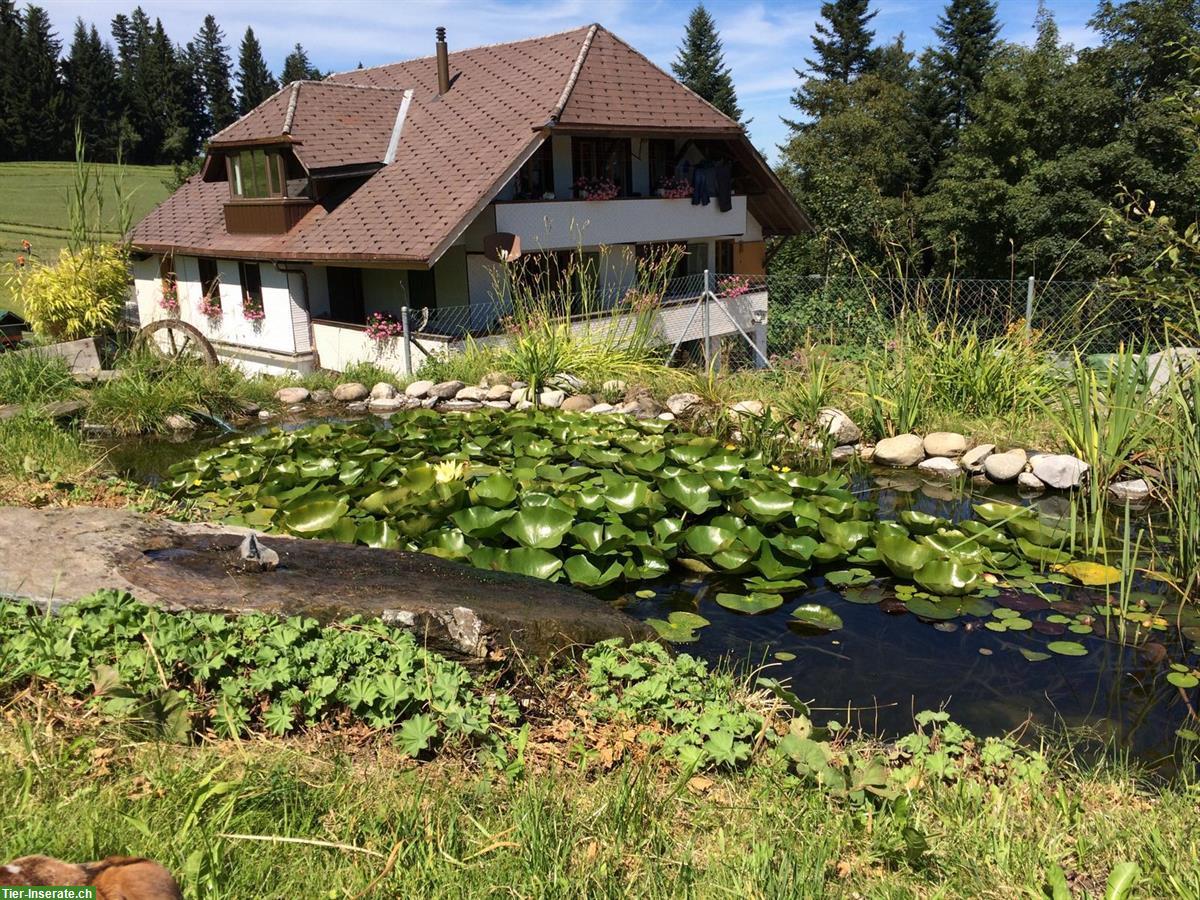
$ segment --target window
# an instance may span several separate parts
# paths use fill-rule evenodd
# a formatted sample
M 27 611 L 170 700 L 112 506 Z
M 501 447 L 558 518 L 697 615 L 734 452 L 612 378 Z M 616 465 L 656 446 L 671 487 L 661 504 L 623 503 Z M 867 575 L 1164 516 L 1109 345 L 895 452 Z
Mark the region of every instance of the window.
M 618 138 L 589 138 L 573 137 L 572 142 L 574 181 L 578 192 L 580 182 L 591 183 L 609 181 L 617 186 L 619 196 L 628 196 L 631 182 L 631 161 L 629 140 Z
M 520 200 L 544 199 L 547 194 L 553 196 L 555 190 L 554 183 L 553 158 L 551 140 L 547 139 L 539 147 L 528 161 L 522 166 L 517 175 L 515 197 Z
M 718 240 L 716 243 L 716 254 L 715 269 L 717 273 L 728 274 L 734 272 L 734 242 L 731 240 Z
M 228 172 L 231 194 L 234 198 L 247 199 L 281 198 L 285 196 L 287 187 L 286 168 L 282 154 L 278 151 L 255 149 L 245 150 L 227 157 Z
M 674 179 L 675 159 L 675 148 L 673 139 L 650 139 L 648 151 L 649 185 L 651 193 L 663 186 L 666 179 Z
M 687 273 L 690 275 L 702 274 L 706 269 L 709 269 L 708 252 L 708 243 L 689 243 L 687 247 Z
M 238 265 L 239 271 L 239 277 L 244 305 L 249 299 L 249 304 L 261 310 L 263 298 L 260 266 L 256 263 L 250 263 L 239 261 Z
M 585 303 L 592 304 L 596 301 L 595 292 L 600 288 L 599 254 L 594 251 L 546 251 L 522 255 L 510 269 L 515 294 L 524 302 L 546 303 L 553 316 L 569 316 L 582 312 Z M 594 295 L 585 298 L 585 293 Z
M 211 298 L 219 295 L 219 274 L 216 260 L 211 258 L 198 258 L 198 265 L 202 297 Z
M 436 283 L 433 269 L 423 270 L 414 269 L 408 272 L 409 306 L 413 308 L 436 308 Z
M 656 266 L 661 266 L 662 257 L 674 248 L 679 255 L 674 264 L 673 271 L 668 274 L 670 278 L 681 278 L 687 274 L 687 258 L 685 245 L 660 242 L 640 244 L 636 245 L 636 254 L 639 277 L 644 277 Z

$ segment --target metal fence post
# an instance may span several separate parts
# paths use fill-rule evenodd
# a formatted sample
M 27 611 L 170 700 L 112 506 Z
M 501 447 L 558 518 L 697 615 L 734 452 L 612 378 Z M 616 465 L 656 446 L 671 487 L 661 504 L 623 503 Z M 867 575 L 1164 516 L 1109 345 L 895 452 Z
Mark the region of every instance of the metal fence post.
M 409 309 L 406 305 L 401 308 L 401 317 L 403 332 L 403 356 L 405 373 L 408 377 L 412 375 L 411 344 L 410 324 L 409 315 Z
M 1035 276 L 1030 275 L 1028 281 L 1025 309 L 1025 328 L 1027 335 L 1031 333 L 1032 329 L 1032 320 L 1035 291 Z
M 711 296 L 710 275 L 710 270 L 705 269 L 703 273 L 703 292 L 702 296 L 703 308 L 702 312 L 703 352 L 706 369 L 711 367 L 711 346 L 710 313 L 709 305 Z

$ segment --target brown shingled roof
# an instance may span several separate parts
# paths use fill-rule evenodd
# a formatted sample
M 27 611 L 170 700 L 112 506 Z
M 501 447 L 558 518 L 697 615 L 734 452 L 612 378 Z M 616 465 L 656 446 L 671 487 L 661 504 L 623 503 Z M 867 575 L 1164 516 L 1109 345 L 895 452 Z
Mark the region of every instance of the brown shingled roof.
M 739 139 L 760 162 L 737 125 L 600 26 L 588 26 L 548 36 L 450 53 L 451 90 L 438 96 L 434 57 L 342 73 L 322 82 L 304 82 L 285 88 L 213 138 L 213 149 L 274 137 L 289 138 L 304 166 L 313 169 L 384 160 L 405 90 L 414 92 L 403 123 L 394 161 L 371 174 L 340 203 L 318 203 L 286 235 L 230 235 L 225 231 L 223 211 L 229 185 L 193 178 L 135 227 L 131 240 L 142 250 L 283 259 L 387 261 L 418 266 L 431 266 L 544 139 L 552 126 L 587 128 L 693 131 Z M 283 130 L 296 91 L 290 131 Z M 804 215 L 786 198 L 799 223 Z

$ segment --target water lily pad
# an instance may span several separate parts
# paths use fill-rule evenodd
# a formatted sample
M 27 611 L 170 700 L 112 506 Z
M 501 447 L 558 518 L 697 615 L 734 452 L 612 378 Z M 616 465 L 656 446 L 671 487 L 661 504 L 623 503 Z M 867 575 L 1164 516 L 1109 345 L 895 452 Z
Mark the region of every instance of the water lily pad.
M 924 619 L 937 620 L 950 620 L 958 617 L 960 613 L 956 606 L 951 603 L 935 601 L 923 598 L 914 597 L 906 602 L 905 606 L 908 611 Z
M 734 542 L 737 536 L 735 532 L 713 526 L 703 525 L 698 525 L 690 527 L 684 534 L 684 540 L 687 546 L 695 552 L 704 555 L 709 556 L 729 548 Z
M 486 506 L 477 506 L 459 510 L 451 515 L 451 519 L 466 535 L 474 537 L 493 537 L 499 534 L 502 526 L 506 522 L 516 514 L 516 510 L 508 509 L 497 510 Z
M 858 568 L 828 572 L 825 576 L 826 582 L 831 585 L 840 586 L 862 585 L 870 582 L 875 578 L 870 571 Z
M 1118 582 L 1122 576 L 1120 570 L 1112 566 L 1094 562 L 1077 561 L 1062 566 L 1060 571 L 1070 576 L 1086 586 L 1105 586 Z
M 1061 565 L 1068 563 L 1072 560 L 1071 554 L 1049 547 L 1040 545 L 1029 541 L 1023 537 L 1018 537 L 1017 542 L 1020 552 L 1027 558 L 1036 562 Z
M 796 655 L 793 653 L 785 651 L 778 651 L 773 654 L 774 658 L 780 661 L 785 662 L 795 661 Z
M 618 563 L 612 563 L 603 571 L 583 554 L 579 554 L 570 557 L 563 563 L 563 569 L 571 583 L 583 587 L 601 587 L 615 581 L 623 572 L 623 567 Z
M 563 562 L 545 549 L 521 547 L 501 552 L 497 559 L 506 571 L 527 576 L 548 580 L 552 579 L 563 566 Z
M 801 605 L 792 611 L 792 617 L 807 626 L 823 630 L 836 630 L 843 627 L 843 620 L 828 607 L 820 604 L 810 603 Z
M 986 522 L 994 524 L 999 523 L 1011 518 L 1029 518 L 1035 515 L 1031 509 L 1004 502 L 987 501 L 972 505 L 972 508 L 977 515 Z
M 918 534 L 932 534 L 940 527 L 950 524 L 946 519 L 922 512 L 913 510 L 904 510 L 899 513 L 899 521 L 912 532 Z
M 1087 648 L 1082 644 L 1072 641 L 1055 641 L 1047 644 L 1047 649 L 1056 654 L 1067 656 L 1083 656 L 1087 654 Z
M 283 525 L 290 531 L 300 534 L 313 535 L 333 528 L 348 511 L 348 502 L 342 498 L 337 500 L 320 500 L 303 504 L 288 510 L 283 517 Z
M 574 523 L 574 514 L 552 506 L 540 506 L 538 507 L 525 507 L 503 523 L 501 531 L 526 548 L 554 549 L 561 544 L 562 540 Z
M 686 474 L 671 478 L 665 478 L 660 481 L 659 488 L 663 495 L 685 510 L 695 515 L 699 515 L 720 504 L 719 499 L 713 496 L 712 489 L 702 476 L 695 474 Z
M 919 544 L 904 537 L 888 535 L 877 540 L 876 547 L 884 563 L 895 575 L 906 578 L 912 578 L 918 570 L 935 559 L 935 553 L 932 548 Z
M 969 593 L 979 580 L 979 571 L 962 562 L 953 560 L 934 560 L 927 563 L 914 573 L 913 578 L 919 585 L 932 593 L 940 595 L 963 595 Z
M 686 643 L 693 642 L 698 639 L 697 630 L 710 624 L 709 620 L 697 614 L 683 611 L 670 612 L 666 621 L 653 618 L 645 620 L 662 638 L 673 643 Z
M 1200 679 L 1196 675 L 1189 673 L 1171 672 L 1166 676 L 1166 680 L 1175 687 L 1187 690 L 1195 687 L 1200 683 Z
M 792 512 L 794 498 L 789 494 L 777 491 L 764 491 L 766 492 L 751 494 L 742 500 L 741 506 L 748 514 L 758 521 L 766 523 L 775 522 Z
M 738 612 L 753 615 L 768 612 L 782 605 L 783 599 L 779 594 L 754 592 L 749 595 L 745 595 L 729 593 L 718 593 L 715 598 L 716 602 L 723 607 Z
M 1052 654 L 1039 651 L 1031 650 L 1027 648 L 1019 648 L 1019 651 L 1024 658 L 1031 662 L 1037 662 L 1044 661 L 1051 658 Z

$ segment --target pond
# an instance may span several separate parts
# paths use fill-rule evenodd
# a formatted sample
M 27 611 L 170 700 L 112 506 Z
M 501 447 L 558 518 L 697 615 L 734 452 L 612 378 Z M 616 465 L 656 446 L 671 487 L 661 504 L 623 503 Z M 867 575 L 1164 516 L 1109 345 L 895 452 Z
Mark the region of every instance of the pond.
M 800 473 L 708 438 L 674 432 L 663 423 L 537 413 L 443 418 L 433 413 L 414 412 L 356 423 L 336 422 L 192 445 L 140 446 L 123 464 L 145 478 L 162 478 L 172 458 L 186 460 L 170 469 L 163 483 L 228 521 L 309 536 L 417 549 L 480 566 L 571 581 L 649 622 L 681 649 L 712 659 L 766 666 L 829 715 L 885 735 L 907 731 L 916 710 L 943 707 L 978 734 L 996 734 L 1036 724 L 1084 726 L 1096 740 L 1128 748 L 1149 761 L 1167 757 L 1181 737 L 1193 734 L 1200 613 L 1170 599 L 1160 583 L 1117 554 L 1102 561 L 1071 551 L 1070 502 L 1060 495 L 1027 502 L 997 489 L 973 496 L 902 473 L 860 471 Z

